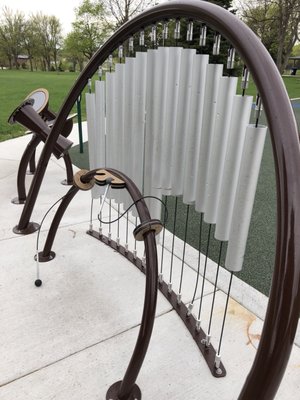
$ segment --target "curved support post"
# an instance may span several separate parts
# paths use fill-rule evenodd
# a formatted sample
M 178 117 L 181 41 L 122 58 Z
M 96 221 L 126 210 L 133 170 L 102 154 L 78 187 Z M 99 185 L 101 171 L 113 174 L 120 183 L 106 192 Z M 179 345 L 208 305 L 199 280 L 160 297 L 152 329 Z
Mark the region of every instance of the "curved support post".
M 12 200 L 12 203 L 17 204 L 24 204 L 26 200 L 26 191 L 25 184 L 26 172 L 28 164 L 30 163 L 30 171 L 32 166 L 31 161 L 33 157 L 34 159 L 35 150 L 38 145 L 41 141 L 41 140 L 37 135 L 33 134 L 33 136 L 30 141 L 27 145 L 25 150 L 20 161 L 17 178 L 17 186 L 18 196 Z
M 300 155 L 298 131 L 289 99 L 280 75 L 270 55 L 255 34 L 241 21 L 227 10 L 206 1 L 192 0 L 182 0 L 163 3 L 145 11 L 122 26 L 95 54 L 79 77 L 62 106 L 45 145 L 19 223 L 19 228 L 27 228 L 53 147 L 71 109 L 88 81 L 113 50 L 121 43 L 144 26 L 166 18 L 184 17 L 199 20 L 211 26 L 227 38 L 235 48 L 251 72 L 264 106 L 272 141 L 276 174 L 277 202 L 277 240 L 274 272 L 268 307 L 261 339 L 254 363 L 240 395 L 239 400 L 258 399 L 274 399 L 285 370 L 292 348 L 300 311 L 300 209 L 299 205 L 300 193 L 299 173 L 300 169 Z
M 33 175 L 34 174 L 36 170 L 35 155 L 36 152 L 35 149 L 30 159 L 29 164 L 29 171 L 28 169 L 27 174 Z
M 156 247 L 155 234 L 152 230 L 143 235 L 146 255 L 146 287 L 143 314 L 138 337 L 135 348 L 125 375 L 122 382 L 118 382 L 111 386 L 107 393 L 106 400 L 129 400 L 132 398 L 139 400 L 141 397 L 138 392 L 135 383 L 146 354 L 150 340 L 154 323 L 157 298 L 158 278 L 157 252 Z M 125 175 L 113 169 L 107 168 L 105 169 L 127 183 L 126 187 L 131 197 L 134 202 L 142 198 L 142 195 L 134 183 Z M 151 219 L 148 209 L 144 200 L 136 202 L 136 207 L 141 223 L 148 221 Z
M 73 126 L 73 116 L 71 117 L 69 117 L 66 121 L 64 125 L 63 129 L 61 133 L 61 135 L 67 138 L 70 134 L 72 130 Z
M 72 185 L 73 183 L 73 168 L 71 159 L 69 153 L 65 153 L 63 157 L 66 169 L 66 175 L 67 175 L 66 179 L 61 182 L 64 185 Z
M 52 260 L 55 256 L 55 252 L 51 251 L 52 247 L 59 225 L 64 214 L 68 206 L 79 190 L 76 186 L 72 186 L 61 202 L 56 212 L 51 224 L 46 240 L 43 250 L 39 254 L 39 262 L 46 262 Z
M 24 204 L 26 200 L 26 191 L 25 182 L 27 171 L 28 163 L 29 165 L 30 174 L 34 174 L 35 170 L 35 156 L 36 148 L 42 140 L 38 136 L 34 134 L 32 138 L 28 144 L 23 154 L 19 165 L 17 179 L 17 186 L 18 196 L 12 200 L 12 204 Z M 67 185 L 73 184 L 73 168 L 71 159 L 69 153 L 67 153 L 63 156 L 65 164 L 67 177 L 66 180 L 62 181 L 62 184 Z

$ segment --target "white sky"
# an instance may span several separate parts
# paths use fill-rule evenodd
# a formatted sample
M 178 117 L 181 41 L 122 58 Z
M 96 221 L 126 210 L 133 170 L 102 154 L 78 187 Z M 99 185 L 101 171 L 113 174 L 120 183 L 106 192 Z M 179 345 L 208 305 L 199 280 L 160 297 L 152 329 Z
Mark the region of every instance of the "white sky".
M 55 15 L 60 21 L 63 27 L 63 32 L 64 34 L 68 33 L 71 29 L 71 24 L 75 19 L 74 7 L 75 9 L 81 2 L 81 0 L 41 0 L 0 0 L 0 15 L 3 7 L 6 6 L 15 11 L 22 11 L 27 16 L 33 13 L 34 14 L 40 11 L 44 14 L 49 15 Z

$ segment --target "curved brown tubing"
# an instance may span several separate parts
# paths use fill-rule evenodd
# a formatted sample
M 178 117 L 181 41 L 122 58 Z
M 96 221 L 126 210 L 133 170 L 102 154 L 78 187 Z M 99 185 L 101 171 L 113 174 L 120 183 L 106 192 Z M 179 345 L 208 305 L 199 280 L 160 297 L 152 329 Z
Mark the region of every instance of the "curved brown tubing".
M 30 172 L 32 172 L 32 159 L 34 160 L 35 151 L 41 140 L 38 136 L 34 134 L 29 142 L 26 147 L 21 158 L 18 170 L 17 179 L 17 190 L 18 194 L 17 201 L 22 205 L 26 200 L 26 190 L 25 186 L 26 172 L 28 164 L 30 164 Z
M 28 144 L 23 154 L 19 165 L 17 177 L 17 187 L 18 197 L 13 201 L 22 204 L 26 201 L 26 189 L 25 184 L 27 167 L 29 163 L 29 169 L 30 173 L 35 174 L 35 154 L 36 148 L 41 141 L 41 140 L 37 135 L 33 135 L 32 139 Z M 66 169 L 66 184 L 71 185 L 73 182 L 73 168 L 71 159 L 68 152 L 63 155 L 63 157 Z
M 202 1 L 185 0 L 187 1 L 173 1 L 156 6 L 144 12 L 121 27 L 94 55 L 74 85 L 61 108 L 43 151 L 18 227 L 22 230 L 27 228 L 52 149 L 73 105 L 89 79 L 117 46 L 144 26 L 166 18 L 185 17 L 200 20 L 213 27 L 231 42 L 252 73 L 255 83 L 263 101 L 272 141 L 276 174 L 277 200 L 277 236 L 275 265 L 269 303 L 261 339 L 254 363 L 239 397 L 240 400 L 269 399 L 274 398 L 288 362 L 294 339 L 300 311 L 300 249 L 299 245 L 300 235 L 300 182 L 299 178 L 300 168 L 300 153 L 297 127 L 288 96 L 280 75 L 270 55 L 256 36 L 246 25 L 229 12 L 213 4 Z
M 118 392 L 118 399 L 123 400 L 129 399 L 137 377 L 144 360 L 147 351 L 151 336 L 154 323 L 157 298 L 158 275 L 157 252 L 155 234 L 153 231 L 149 231 L 144 235 L 144 239 L 146 258 L 146 286 L 142 319 L 138 337 L 133 354 Z M 106 170 L 126 182 L 126 187 L 133 201 L 136 202 L 136 207 L 141 223 L 147 222 L 151 219 L 149 211 L 144 200 L 138 201 L 143 197 L 136 185 L 124 174 L 111 168 L 106 168 Z
M 111 386 L 108 398 L 124 400 L 129 399 L 132 392 L 136 387 L 135 382 L 144 360 L 150 340 L 154 323 L 157 298 L 158 274 L 157 253 L 155 235 L 154 231 L 147 231 L 143 237 L 145 246 L 146 262 L 146 283 L 143 312 L 138 338 L 129 364 L 124 377 L 122 381 L 118 382 Z M 60 222 L 68 206 L 79 190 L 76 186 L 72 186 L 62 201 L 53 219 L 46 241 L 43 252 L 40 255 L 42 261 L 48 261 L 53 258 L 52 245 Z M 126 183 L 126 188 L 132 199 L 136 203 L 136 207 L 141 223 L 148 222 L 151 218 L 148 209 L 144 200 L 140 200 L 142 195 L 137 187 L 125 174 L 113 169 L 105 169 Z M 99 168 L 88 172 L 83 178 L 87 182 L 91 180 Z

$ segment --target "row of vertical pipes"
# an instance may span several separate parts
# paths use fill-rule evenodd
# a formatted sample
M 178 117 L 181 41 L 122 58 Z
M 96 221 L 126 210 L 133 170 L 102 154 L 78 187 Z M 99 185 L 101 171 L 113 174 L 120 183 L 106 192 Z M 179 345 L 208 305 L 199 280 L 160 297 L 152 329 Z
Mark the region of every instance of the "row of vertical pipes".
M 216 295 L 218 288 L 219 269 L 221 264 L 223 241 L 221 239 L 216 272 L 209 319 L 208 330 L 204 343 L 206 347 L 210 347 L 211 329 Z M 201 316 L 207 265 L 209 255 L 209 251 L 212 223 L 209 223 L 209 228 L 205 256 L 204 269 L 199 307 L 197 315 L 197 330 L 201 328 Z M 182 292 L 182 287 L 185 263 L 185 254 L 188 232 L 188 228 L 189 210 L 190 206 L 188 203 L 186 211 L 186 218 L 184 236 L 184 240 L 181 269 L 179 286 L 177 294 L 178 303 L 181 303 Z M 231 270 L 222 325 L 219 341 L 218 350 L 216 357 L 216 369 L 220 364 L 221 357 L 220 353 L 231 287 L 234 272 Z M 197 270 L 197 275 L 193 297 L 188 307 L 188 311 L 187 316 L 191 315 L 195 300 L 199 282 L 200 268 L 200 259 L 203 217 L 202 211 L 200 214 L 199 247 L 199 254 Z M 172 278 L 175 240 L 176 236 L 176 222 L 178 197 L 175 197 L 175 203 L 173 233 L 171 255 L 172 253 L 168 287 L 170 293 L 173 289 Z M 215 32 L 212 53 L 215 56 L 220 54 L 221 35 Z M 228 50 L 227 69 L 230 70 L 234 68 L 235 54 L 235 49 L 231 46 Z M 162 236 L 162 243 L 161 266 L 158 280 L 163 281 L 163 271 L 165 228 L 164 228 Z M 202 25 L 200 31 L 199 46 L 206 46 L 207 27 Z M 242 86 L 243 96 L 248 85 L 249 75 L 246 66 L 243 71 Z M 156 48 L 157 38 L 156 24 L 151 26 L 151 37 L 152 47 Z M 180 37 L 180 20 L 176 20 L 175 24 L 174 37 L 177 46 Z M 187 42 L 193 41 L 193 21 L 188 21 L 187 36 Z M 168 24 L 166 20 L 163 25 L 163 30 L 162 37 L 164 46 L 168 36 Z M 129 216 L 127 212 L 126 219 L 126 230 L 125 247 L 128 251 L 128 238 Z M 145 44 L 145 33 L 142 29 L 139 36 L 139 43 L 141 49 Z M 119 45 L 118 54 L 119 62 L 122 63 L 124 56 L 123 45 Z M 133 37 L 129 37 L 129 53 L 134 55 L 134 42 Z M 259 99 L 256 108 L 257 110 L 256 127 L 257 129 L 261 108 L 261 103 Z M 108 60 L 109 64 L 109 71 L 112 72 L 113 68 L 113 58 L 111 54 Z M 120 237 L 119 220 L 118 218 L 117 239 L 117 243 L 120 244 Z M 109 210 L 109 222 L 111 222 L 111 198 L 109 201 L 110 206 Z M 99 67 L 99 79 L 102 80 L 102 67 Z M 109 224 L 109 230 L 108 237 L 111 241 L 111 228 Z M 118 202 L 118 215 L 120 215 L 120 205 Z M 103 198 L 100 195 L 100 204 Z M 136 242 L 134 252 L 136 253 Z M 99 229 L 102 232 L 101 224 Z M 135 224 L 137 226 L 137 218 Z

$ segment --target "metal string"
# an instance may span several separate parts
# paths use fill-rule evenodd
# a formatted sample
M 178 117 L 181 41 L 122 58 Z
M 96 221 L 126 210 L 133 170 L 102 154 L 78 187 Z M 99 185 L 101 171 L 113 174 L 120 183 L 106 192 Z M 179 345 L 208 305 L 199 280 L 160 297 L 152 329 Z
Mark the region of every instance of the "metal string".
M 199 309 L 198 316 L 198 320 L 200 320 L 202 305 L 204 289 L 206 273 L 208 257 L 208 254 L 210 242 L 211 230 L 212 224 L 209 224 L 209 228 L 208 235 L 206 251 L 205 260 L 204 270 L 203 277 L 201 293 Z
M 179 291 L 179 295 L 181 292 L 182 285 L 183 279 L 184 268 L 185 260 L 185 254 L 187 238 L 187 231 L 188 227 L 189 211 L 190 207 L 191 206 L 187 205 L 186 220 L 185 227 L 184 242 L 182 259 L 181 274 L 180 278 Z
M 93 225 L 92 221 L 93 217 L 92 219 L 93 211 L 93 200 L 95 199 L 91 198 L 90 214 L 90 221 L 89 230 L 92 231 L 93 229 Z
M 137 249 L 137 241 L 135 238 L 134 243 L 134 251 L 136 255 Z M 135 227 L 137 227 L 137 223 L 138 219 L 139 218 L 135 217 Z
M 117 241 L 119 241 L 120 237 L 120 220 L 118 217 L 117 225 Z M 120 215 L 120 203 L 118 203 L 118 208 L 117 213 L 118 211 L 118 216 Z
M 111 215 L 112 201 L 110 197 L 109 204 L 109 238 L 111 238 Z
M 257 129 L 259 122 L 259 120 L 261 115 L 262 105 L 261 98 L 258 92 L 256 102 L 256 121 L 255 126 Z
M 42 219 L 40 223 L 39 227 L 37 231 L 36 248 L 36 265 L 37 279 L 39 279 L 39 240 L 41 229 L 45 219 L 51 210 L 61 201 L 71 192 L 69 190 L 69 192 L 60 198 L 47 210 Z M 72 191 L 76 190 L 76 188 L 77 187 L 73 186 Z
M 165 202 L 164 216 L 163 231 L 163 236 L 162 243 L 161 248 L 162 246 L 161 257 L 161 263 L 160 272 L 162 275 L 163 271 L 163 265 L 164 251 L 165 247 L 164 246 L 165 242 L 165 238 L 166 222 L 166 215 L 167 201 L 168 197 L 166 195 Z
M 198 262 L 197 275 L 194 292 L 193 297 L 191 303 L 192 304 L 194 303 L 198 286 L 200 273 L 200 269 L 201 253 L 202 232 L 203 214 L 204 213 L 201 213 L 200 218 L 199 236 L 198 247 Z
M 102 218 L 102 196 L 100 196 L 99 201 L 100 205 L 99 203 L 101 211 L 99 215 L 100 215 L 99 226 L 99 233 L 102 234 L 102 220 L 101 222 Z
M 225 320 L 226 320 L 228 306 L 230 295 L 231 288 L 233 275 L 233 272 L 231 272 L 230 280 L 228 290 L 226 302 L 223 319 L 221 331 L 219 342 L 218 350 L 217 354 L 220 355 L 221 348 L 223 336 L 225 324 Z
M 127 212 L 126 215 L 126 242 L 125 242 L 128 246 L 128 239 L 129 223 L 129 212 Z
M 219 273 L 221 260 L 222 251 L 223 241 L 221 241 L 220 245 L 218 261 L 217 269 L 216 274 L 214 286 L 213 298 L 212 299 L 211 309 L 209 322 L 208 331 L 208 335 L 210 335 L 211 330 L 211 326 L 213 314 L 214 307 L 216 294 L 217 290 L 217 285 Z
M 171 255 L 171 263 L 170 270 L 169 283 L 173 282 L 172 281 L 173 268 L 174 250 L 175 240 L 176 226 L 177 208 L 178 203 L 178 199 L 176 196 L 175 201 L 174 217 L 173 230 L 172 246 Z

